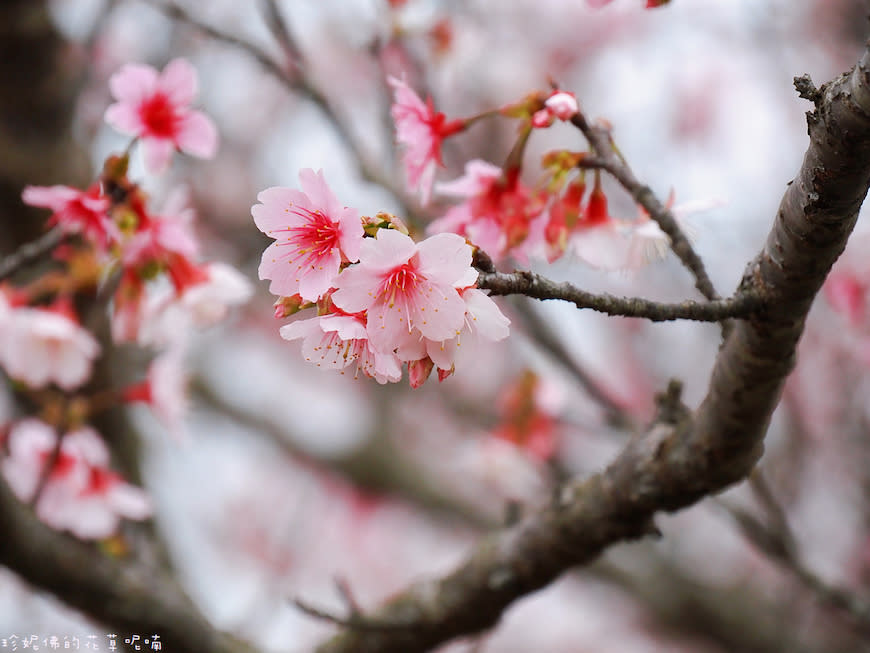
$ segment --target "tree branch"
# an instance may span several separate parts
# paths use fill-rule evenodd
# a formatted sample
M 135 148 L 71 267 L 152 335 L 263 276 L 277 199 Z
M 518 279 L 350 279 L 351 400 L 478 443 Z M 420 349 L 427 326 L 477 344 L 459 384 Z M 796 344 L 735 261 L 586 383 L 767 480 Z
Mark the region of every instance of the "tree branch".
M 26 581 L 63 599 L 69 605 L 84 612 L 105 625 L 123 632 L 158 633 L 166 650 L 194 653 L 247 653 L 255 649 L 231 636 L 214 630 L 170 577 L 134 562 L 111 557 L 94 546 L 53 530 L 41 523 L 28 508 L 17 500 L 4 482 L 0 481 L 0 530 L 3 534 L 3 545 L 0 549 L 0 564 L 13 570 Z
M 584 291 L 567 282 L 555 282 L 535 273 L 524 271 L 516 271 L 512 273 L 484 272 L 479 274 L 478 287 L 490 290 L 493 295 L 521 294 L 538 299 L 558 299 L 574 303 L 579 308 L 587 308 L 613 316 L 638 317 L 656 321 L 668 321 L 682 319 L 710 322 L 718 322 L 731 318 L 747 318 L 763 308 L 763 300 L 759 293 L 747 289 L 728 299 L 718 299 L 702 303 L 687 301 L 676 304 L 661 303 L 641 298 L 621 298 L 605 293 L 597 294 Z
M 23 267 L 45 255 L 58 245 L 64 239 L 65 235 L 59 228 L 55 227 L 32 242 L 22 245 L 14 252 L 0 260 L 0 281 L 5 280 Z
M 376 620 L 414 622 L 416 626 L 400 633 L 344 631 L 318 648 L 321 653 L 376 651 L 380 653 L 423 651 L 450 639 L 491 628 L 511 602 L 550 583 L 570 567 L 590 562 L 612 543 L 646 536 L 656 511 L 675 511 L 747 477 L 763 452 L 763 439 L 786 378 L 794 366 L 796 348 L 810 307 L 834 261 L 839 257 L 853 228 L 870 182 L 870 56 L 868 50 L 853 71 L 820 88 L 815 111 L 808 114 L 810 144 L 797 178 L 788 187 L 765 246 L 748 267 L 740 288 L 760 291 L 769 301 L 764 313 L 736 323 L 719 351 L 705 399 L 694 413 L 675 424 L 654 423 L 646 433 L 633 439 L 603 473 L 567 484 L 552 505 L 520 522 L 515 528 L 485 538 L 455 571 L 440 579 L 417 583 L 396 595 L 369 617 Z
M 718 300 L 720 296 L 716 291 L 703 263 L 669 209 L 664 207 L 649 187 L 638 180 L 626 162 L 614 151 L 609 130 L 589 124 L 583 114 L 577 113 L 571 122 L 580 129 L 594 150 L 597 156 L 583 162 L 584 167 L 594 167 L 604 169 L 611 174 L 659 226 L 669 238 L 672 251 L 695 277 L 695 286 L 707 300 Z

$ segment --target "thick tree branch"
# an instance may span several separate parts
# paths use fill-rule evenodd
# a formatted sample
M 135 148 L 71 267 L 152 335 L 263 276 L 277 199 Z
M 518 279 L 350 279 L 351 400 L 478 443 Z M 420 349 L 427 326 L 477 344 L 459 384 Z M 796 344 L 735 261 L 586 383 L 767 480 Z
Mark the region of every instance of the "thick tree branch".
M 369 616 L 378 621 L 408 623 L 408 630 L 387 633 L 346 630 L 320 647 L 321 653 L 376 651 L 380 653 L 423 651 L 448 640 L 492 627 L 511 602 L 548 584 L 571 566 L 588 563 L 614 542 L 642 537 L 652 531 L 652 517 L 659 510 L 675 511 L 746 477 L 763 452 L 763 439 L 786 378 L 794 364 L 796 346 L 802 332 L 807 313 L 830 268 L 844 248 L 870 184 L 870 52 L 866 52 L 856 69 L 819 89 L 815 111 L 808 115 L 810 145 L 798 175 L 787 189 L 765 247 L 748 267 L 740 289 L 761 291 L 769 301 L 764 313 L 735 324 L 717 357 L 707 395 L 697 411 L 674 424 L 658 423 L 632 441 L 602 473 L 569 483 L 549 507 L 526 518 L 514 528 L 484 539 L 464 562 L 446 577 L 412 585 Z
M 584 291 L 567 282 L 555 282 L 535 273 L 524 271 L 517 271 L 512 273 L 482 272 L 478 280 L 478 287 L 488 289 L 492 295 L 522 294 L 537 299 L 558 299 L 572 302 L 579 308 L 589 308 L 612 316 L 638 317 L 656 321 L 668 321 L 682 319 L 711 322 L 718 322 L 732 318 L 746 318 L 759 311 L 763 306 L 762 295 L 753 291 L 744 291 L 729 299 L 718 299 L 703 303 L 690 301 L 674 304 L 662 303 L 640 298 L 621 298 L 604 293 L 597 294 Z
M 132 562 L 111 557 L 94 546 L 57 532 L 42 524 L 25 505 L 19 503 L 4 482 L 0 482 L 0 530 L 3 534 L 3 543 L 0 547 L 0 564 L 7 566 L 33 585 L 62 597 L 66 603 L 102 623 L 121 632 L 158 633 L 166 650 L 194 653 L 246 653 L 255 649 L 211 627 L 171 578 Z

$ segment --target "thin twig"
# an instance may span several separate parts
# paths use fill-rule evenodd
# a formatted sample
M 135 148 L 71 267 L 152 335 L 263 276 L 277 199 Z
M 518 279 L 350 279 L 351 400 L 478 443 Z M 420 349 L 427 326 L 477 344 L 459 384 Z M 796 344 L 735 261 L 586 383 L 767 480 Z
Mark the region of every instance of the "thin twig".
M 310 616 L 351 630 L 376 632 L 381 631 L 407 630 L 410 626 L 402 623 L 381 621 L 367 618 L 357 613 L 345 618 L 338 616 L 327 610 L 313 606 L 302 599 L 295 598 L 291 601 L 299 610 Z
M 23 267 L 42 257 L 60 244 L 66 235 L 59 227 L 55 227 L 35 240 L 23 245 L 0 261 L 0 281 L 5 280 Z
M 842 610 L 862 633 L 870 633 L 870 600 L 858 596 L 847 589 L 831 585 L 806 566 L 800 554 L 798 545 L 784 509 L 779 503 L 760 471 L 756 468 L 748 479 L 753 493 L 769 517 L 766 523 L 745 510 L 722 501 L 718 501 L 735 521 L 744 537 L 781 567 L 790 573 L 823 604 Z
M 202 32 L 211 38 L 237 48 L 253 57 L 265 70 L 271 74 L 289 90 L 302 94 L 318 107 L 351 153 L 357 165 L 361 177 L 386 189 L 407 205 L 407 194 L 390 180 L 366 154 L 358 140 L 333 108 L 326 97 L 313 82 L 307 72 L 304 60 L 288 58 L 289 68 L 284 68 L 268 54 L 254 44 L 202 22 L 183 8 L 171 2 L 160 0 L 141 0 L 177 21 L 188 25 Z M 283 35 L 279 41 L 286 54 L 299 54 L 289 30 L 283 30 Z M 267 22 L 272 30 L 271 22 L 267 16 Z M 286 25 L 282 15 L 281 22 Z
M 584 166 L 589 167 L 594 161 L 594 166 L 607 170 L 660 227 L 669 238 L 672 250 L 694 276 L 696 287 L 706 299 L 713 300 L 720 298 L 711 281 L 702 260 L 695 251 L 673 215 L 658 199 L 649 187 L 638 180 L 626 162 L 614 152 L 609 131 L 603 128 L 590 125 L 582 114 L 578 113 L 572 118 L 572 122 L 584 135 L 595 152 L 596 158 L 584 161 Z
M 289 63 L 295 67 L 302 62 L 303 58 L 301 52 L 296 43 L 289 26 L 275 0 L 263 0 L 263 11 L 266 24 L 273 36 L 282 48 Z
M 763 298 L 755 293 L 746 292 L 727 299 L 717 299 L 702 303 L 691 301 L 676 303 L 662 303 L 640 298 L 622 298 L 604 293 L 597 294 L 584 291 L 567 282 L 558 283 L 535 273 L 524 271 L 518 271 L 511 273 L 491 273 L 481 272 L 478 279 L 478 287 L 489 290 L 494 295 L 520 294 L 539 299 L 558 299 L 572 302 L 579 308 L 589 308 L 609 315 L 644 318 L 653 321 L 668 321 L 680 319 L 708 322 L 719 322 L 733 318 L 747 318 L 759 312 L 764 306 Z

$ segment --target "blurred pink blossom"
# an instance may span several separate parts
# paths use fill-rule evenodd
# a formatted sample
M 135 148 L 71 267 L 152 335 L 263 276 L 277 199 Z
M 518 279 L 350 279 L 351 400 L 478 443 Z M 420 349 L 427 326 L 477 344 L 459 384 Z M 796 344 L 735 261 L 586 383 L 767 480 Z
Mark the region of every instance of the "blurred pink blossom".
M 450 182 L 436 185 L 439 193 L 467 200 L 449 209 L 444 216 L 431 224 L 430 231 L 456 233 L 464 236 L 495 259 L 501 258 L 509 252 L 521 262 L 526 262 L 528 254 L 540 248 L 544 230 L 535 228 L 539 218 L 544 218 L 545 197 L 542 193 L 526 187 L 519 179 L 519 169 L 514 168 L 506 172 L 494 165 L 481 160 L 472 160 L 466 163 L 464 176 Z
M 109 199 L 101 195 L 99 183 L 84 191 L 70 187 L 58 185 L 48 187 L 40 186 L 26 186 L 22 193 L 22 200 L 28 205 L 50 209 L 53 213 L 47 224 L 51 226 L 57 225 L 64 233 L 80 233 L 99 247 L 104 248 L 117 236 L 117 230 L 107 214 L 110 204 Z
M 97 432 L 88 427 L 82 427 L 63 436 L 56 459 L 57 435 L 52 427 L 36 419 L 29 418 L 15 423 L 10 430 L 8 442 L 9 454 L 0 464 L 0 470 L 13 492 L 23 501 L 32 501 L 44 476 L 46 480 L 36 506 L 36 515 L 54 529 L 66 530 L 83 539 L 98 539 L 110 536 L 117 529 L 119 518 L 144 519 L 152 513 L 149 497 L 140 489 L 124 482 L 121 477 L 108 469 L 109 451 Z M 46 476 L 45 466 L 53 462 L 53 466 Z
M 436 164 L 443 165 L 441 157 L 441 146 L 443 139 L 464 129 L 467 124 L 462 120 L 446 121 L 446 117 L 443 113 L 435 111 L 430 97 L 425 103 L 405 82 L 390 76 L 387 80 L 394 91 L 394 103 L 391 109 L 391 114 L 396 126 L 397 139 L 405 148 L 403 159 L 409 189 L 420 191 L 423 204 L 427 204 L 430 199 Z
M 185 436 L 184 419 L 188 409 L 187 392 L 188 379 L 185 369 L 181 350 L 177 348 L 170 348 L 155 358 L 149 366 L 146 380 L 125 389 L 123 395 L 124 401 L 139 401 L 149 404 L 155 415 L 178 440 Z
M 204 159 L 213 157 L 217 149 L 218 137 L 215 125 L 205 114 L 191 109 L 190 105 L 197 92 L 197 79 L 195 69 L 184 59 L 173 59 L 160 74 L 152 67 L 141 64 L 127 64 L 110 78 L 109 84 L 112 95 L 118 101 L 106 109 L 105 120 L 118 131 L 140 138 L 144 148 L 146 165 L 150 171 L 157 173 L 165 169 L 174 148 Z
M 574 94 L 566 91 L 554 90 L 544 103 L 545 107 L 534 114 L 532 118 L 532 124 L 536 127 L 548 127 L 557 119 L 564 121 L 570 120 L 579 110 L 579 106 Z
M 83 384 L 90 377 L 92 362 L 100 351 L 100 346 L 93 336 L 71 317 L 61 312 L 40 308 L 18 307 L 5 312 L 5 317 L 0 317 L 0 363 L 9 376 L 34 388 L 41 388 L 53 382 L 65 390 L 71 390 Z

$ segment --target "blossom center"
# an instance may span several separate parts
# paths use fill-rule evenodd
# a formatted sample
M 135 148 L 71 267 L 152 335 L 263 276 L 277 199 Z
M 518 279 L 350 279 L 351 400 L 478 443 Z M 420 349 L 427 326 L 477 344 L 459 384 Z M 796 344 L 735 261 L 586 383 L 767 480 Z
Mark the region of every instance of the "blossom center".
M 379 294 L 388 302 L 392 304 L 395 300 L 396 296 L 406 296 L 414 294 L 418 286 L 426 278 L 419 273 L 413 265 L 409 262 L 395 268 L 385 277 L 379 290 Z
M 308 253 L 315 258 L 319 258 L 329 255 L 339 244 L 339 228 L 333 221 L 319 210 L 313 211 L 295 206 L 294 213 L 306 221 L 301 225 L 287 228 L 291 234 L 286 241 L 296 246 L 301 253 Z
M 158 137 L 171 138 L 176 134 L 180 117 L 166 95 L 162 93 L 156 93 L 140 105 L 139 112 L 141 120 L 147 127 L 150 133 Z

